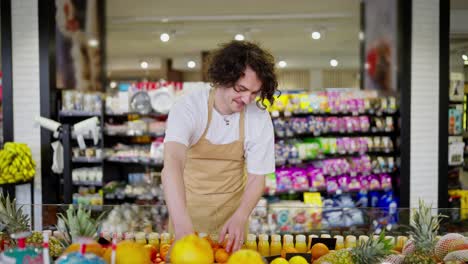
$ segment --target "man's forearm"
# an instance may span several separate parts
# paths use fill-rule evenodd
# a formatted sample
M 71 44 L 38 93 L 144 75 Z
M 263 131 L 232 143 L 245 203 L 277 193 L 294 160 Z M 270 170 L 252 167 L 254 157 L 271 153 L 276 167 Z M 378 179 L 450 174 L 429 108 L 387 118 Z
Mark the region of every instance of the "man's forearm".
M 185 191 L 183 176 L 183 161 L 178 157 L 173 156 L 168 153 L 168 157 L 165 158 L 164 167 L 162 174 L 162 182 L 164 190 L 165 198 L 177 238 L 187 234 L 193 232 L 193 226 L 187 209 Z
M 260 175 L 248 174 L 247 181 L 243 196 L 242 195 L 241 203 L 237 211 L 242 217 L 248 218 L 250 214 L 257 204 L 259 200 L 262 196 L 264 192 L 265 184 L 265 175 Z

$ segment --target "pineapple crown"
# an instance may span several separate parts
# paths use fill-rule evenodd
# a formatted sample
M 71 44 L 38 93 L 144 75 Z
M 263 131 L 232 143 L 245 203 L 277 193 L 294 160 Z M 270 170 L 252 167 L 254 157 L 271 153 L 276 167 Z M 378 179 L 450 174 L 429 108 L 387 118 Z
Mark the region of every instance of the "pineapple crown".
M 105 215 L 105 213 L 100 214 L 95 220 L 92 216 L 90 210 L 84 210 L 80 204 L 77 209 L 71 204 L 67 210 L 65 215 L 61 213 L 57 215 L 59 220 L 58 221 L 57 230 L 61 231 L 63 237 L 60 241 L 63 247 L 67 247 L 74 242 L 76 242 L 79 238 L 84 237 L 96 239 L 98 234 L 98 229 L 102 221 L 102 219 Z
M 431 212 L 431 206 L 426 206 L 422 200 L 419 200 L 419 207 L 413 211 L 413 215 L 410 222 L 410 229 L 408 233 L 414 240 L 415 248 L 416 251 L 428 252 L 432 252 L 434 249 L 436 241 L 436 237 L 442 220 L 445 216 L 441 214 L 434 216 Z
M 358 264 L 379 263 L 383 260 L 390 254 L 393 247 L 391 239 L 385 239 L 385 232 L 382 232 L 377 239 L 369 239 L 364 242 L 359 244 L 357 247 L 352 249 L 351 252 L 352 258 L 354 263 Z M 370 238 L 374 237 L 371 234 Z
M 6 197 L 3 193 L 0 193 L 0 229 L 7 234 L 10 235 L 14 233 L 28 231 L 30 230 L 30 221 L 29 216 L 23 213 L 23 206 L 17 207 L 16 203 L 16 199 L 11 200 L 8 194 Z

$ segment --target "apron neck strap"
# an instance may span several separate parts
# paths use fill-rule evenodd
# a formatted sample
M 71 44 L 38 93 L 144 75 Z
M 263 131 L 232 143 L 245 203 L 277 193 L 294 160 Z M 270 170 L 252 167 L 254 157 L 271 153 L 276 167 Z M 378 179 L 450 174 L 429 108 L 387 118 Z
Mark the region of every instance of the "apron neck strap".
M 212 119 L 212 112 L 214 108 L 214 105 L 216 88 L 211 88 L 209 95 L 208 104 L 208 118 L 206 127 L 204 132 L 201 138 L 205 138 L 206 135 L 210 124 Z M 240 116 L 239 123 L 240 121 L 239 128 L 239 138 L 240 140 L 244 141 L 245 136 L 244 125 L 245 115 L 245 111 L 241 111 Z

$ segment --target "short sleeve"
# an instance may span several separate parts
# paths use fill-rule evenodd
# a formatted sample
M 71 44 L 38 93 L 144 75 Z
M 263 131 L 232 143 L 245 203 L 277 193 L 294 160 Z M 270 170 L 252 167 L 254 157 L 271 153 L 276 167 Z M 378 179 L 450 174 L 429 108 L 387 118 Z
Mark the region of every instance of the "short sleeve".
M 245 156 L 247 164 L 247 169 L 248 173 L 262 175 L 271 173 L 275 171 L 274 135 L 273 124 L 267 111 L 262 111 L 253 121 L 248 123 L 251 128 L 248 128 L 250 135 L 247 139 Z
M 195 128 L 195 119 L 193 115 L 193 111 L 190 111 L 190 108 L 186 100 L 178 100 L 171 109 L 169 113 L 166 125 L 166 132 L 164 142 L 177 142 L 182 144 L 188 147 L 190 147 L 192 141 Z

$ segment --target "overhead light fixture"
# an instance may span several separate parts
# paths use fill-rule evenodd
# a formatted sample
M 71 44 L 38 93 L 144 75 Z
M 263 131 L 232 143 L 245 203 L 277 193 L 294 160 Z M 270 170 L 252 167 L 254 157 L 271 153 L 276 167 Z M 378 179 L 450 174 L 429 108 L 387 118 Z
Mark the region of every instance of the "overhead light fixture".
M 143 60 L 140 64 L 140 67 L 143 69 L 147 69 L 149 65 L 148 62 L 144 61 Z
M 338 62 L 336 59 L 331 59 L 330 61 L 330 65 L 333 67 L 337 67 L 339 63 Z
M 236 34 L 234 38 L 234 39 L 238 41 L 242 41 L 245 40 L 245 36 L 242 34 Z
M 167 33 L 162 33 L 160 36 L 160 40 L 163 42 L 168 42 L 170 39 L 170 35 Z
M 113 81 L 111 81 L 110 84 L 110 88 L 115 89 L 117 86 L 117 82 Z
M 196 62 L 191 60 L 192 61 L 188 61 L 187 63 L 187 67 L 192 69 L 196 67 Z
M 311 35 L 312 39 L 317 40 L 321 38 L 321 33 L 317 31 L 313 31 Z
M 462 54 L 462 58 L 465 62 L 466 61 L 468 60 L 468 55 L 464 54 Z
M 97 47 L 99 45 L 99 41 L 95 38 L 90 38 L 88 41 L 88 45 L 91 47 Z
M 278 62 L 278 66 L 281 68 L 285 68 L 287 66 L 287 62 L 283 60 L 282 60 Z

